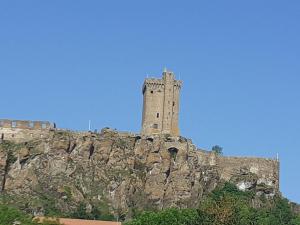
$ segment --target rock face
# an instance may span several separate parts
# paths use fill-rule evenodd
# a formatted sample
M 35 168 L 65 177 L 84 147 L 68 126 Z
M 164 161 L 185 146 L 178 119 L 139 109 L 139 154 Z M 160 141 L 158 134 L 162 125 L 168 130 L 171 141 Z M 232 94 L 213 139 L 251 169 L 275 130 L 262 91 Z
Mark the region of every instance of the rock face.
M 259 195 L 265 195 L 271 197 L 279 192 L 278 162 L 274 160 L 254 158 L 235 158 L 219 156 L 213 153 L 197 149 L 190 140 L 181 137 L 159 136 L 142 136 L 105 129 L 100 133 L 79 133 L 63 131 L 50 131 L 49 136 L 23 143 L 4 142 L 0 144 L 0 188 L 2 193 L 18 202 L 19 205 L 37 215 L 48 214 L 50 209 L 65 212 L 73 211 L 80 203 L 84 203 L 89 211 L 96 207 L 106 210 L 118 217 L 131 217 L 137 210 L 154 209 L 161 209 L 171 207 L 195 207 L 204 196 L 210 192 L 219 184 L 225 181 L 233 182 L 242 190 L 254 190 Z

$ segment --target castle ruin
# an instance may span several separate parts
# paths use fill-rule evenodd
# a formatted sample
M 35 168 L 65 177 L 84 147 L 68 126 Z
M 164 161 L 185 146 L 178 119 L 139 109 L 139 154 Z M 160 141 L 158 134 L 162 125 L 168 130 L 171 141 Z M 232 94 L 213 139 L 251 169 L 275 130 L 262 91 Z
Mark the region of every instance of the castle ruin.
M 188 190 L 190 180 L 186 178 L 186 173 L 191 173 L 200 180 L 207 181 L 210 179 L 209 173 L 213 172 L 216 173 L 216 180 L 232 181 L 242 190 L 265 187 L 272 189 L 266 194 L 271 195 L 279 192 L 279 174 L 280 165 L 278 159 L 255 158 L 245 157 L 226 157 L 215 153 L 215 152 L 198 149 L 191 141 L 180 136 L 178 120 L 180 92 L 182 86 L 182 82 L 175 79 L 175 73 L 165 70 L 162 75 L 162 79 L 152 78 L 147 78 L 144 83 L 143 88 L 143 104 L 142 135 L 136 134 L 118 132 L 110 129 L 103 129 L 100 134 L 65 131 L 69 135 L 61 135 L 61 129 L 56 129 L 56 125 L 46 121 L 12 120 L 4 119 L 0 120 L 0 141 L 27 142 L 34 139 L 37 141 L 43 142 L 48 136 L 53 150 L 55 151 L 65 145 L 65 153 L 68 154 L 76 148 L 80 148 L 88 147 L 84 150 L 74 152 L 82 152 L 89 153 L 88 159 L 91 159 L 91 155 L 98 151 L 98 153 L 107 147 L 110 152 L 113 148 L 116 152 L 111 161 L 117 156 L 128 157 L 122 156 L 126 148 L 127 153 L 132 155 L 132 162 L 141 158 L 145 157 L 143 163 L 147 162 L 147 168 L 152 168 L 147 175 L 153 180 L 149 186 L 149 195 L 156 196 L 157 191 L 166 188 L 161 184 L 166 184 L 165 176 L 169 177 L 170 171 L 187 170 L 182 172 L 182 176 L 176 180 L 180 183 L 174 185 L 174 190 L 184 188 Z M 111 146 L 108 144 L 112 137 L 115 138 Z M 59 138 L 56 141 L 55 136 L 48 135 L 52 132 Z M 119 165 L 114 165 L 122 168 L 127 163 Z M 103 157 L 108 154 L 99 154 L 99 158 Z M 134 143 L 133 147 L 128 147 L 132 141 Z M 122 159 L 115 161 L 119 163 L 123 162 Z M 198 177 L 194 174 L 194 172 L 200 173 Z M 97 138 L 97 134 L 103 137 L 104 138 Z M 95 145 L 93 144 L 98 141 L 102 142 Z M 197 185 L 201 187 L 206 187 L 201 184 Z M 66 138 L 73 136 L 72 140 Z M 212 185 L 217 185 L 215 180 Z M 136 167 L 133 164 L 131 169 Z M 161 196 L 156 199 L 163 199 Z M 103 162 L 108 159 L 98 161 Z M 1 172 L 0 174 L 0 184 L 1 182 Z M 156 182 L 159 178 L 161 182 Z M 94 146 L 98 146 L 97 150 Z
M 46 136 L 51 128 L 52 129 L 53 129 L 57 126 L 47 121 L 38 121 L 22 120 L 18 120 L 0 119 L 0 141 L 5 140 L 12 140 L 18 142 L 26 141 L 38 138 L 42 138 Z
M 179 107 L 180 91 L 182 84 L 182 82 L 178 80 L 175 80 L 175 76 L 173 72 L 165 70 L 162 75 L 162 79 L 150 78 L 146 79 L 143 85 L 143 106 L 142 129 L 142 134 L 146 135 L 159 134 L 169 134 L 173 136 L 179 136 L 180 132 L 179 131 L 178 121 L 179 113 Z

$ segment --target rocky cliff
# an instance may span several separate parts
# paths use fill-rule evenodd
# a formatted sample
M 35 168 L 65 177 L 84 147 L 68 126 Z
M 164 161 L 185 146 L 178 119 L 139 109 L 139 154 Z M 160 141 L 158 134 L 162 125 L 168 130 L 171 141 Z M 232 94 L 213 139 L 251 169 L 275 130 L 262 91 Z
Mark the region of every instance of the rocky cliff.
M 160 209 L 174 206 L 181 207 L 194 207 L 206 194 L 210 192 L 219 184 L 225 181 L 233 182 L 242 190 L 253 190 L 257 196 L 263 195 L 269 198 L 279 193 L 278 163 L 276 160 L 253 158 L 235 158 L 219 156 L 211 152 L 200 150 L 189 140 L 182 137 L 158 136 L 142 136 L 126 133 L 122 133 L 107 129 L 103 129 L 101 133 L 82 133 L 56 130 L 50 131 L 47 136 L 21 143 L 16 143 L 9 141 L 3 141 L 0 145 L 0 185 L 2 200 L 13 202 L 22 208 L 37 215 L 48 214 L 52 212 L 68 212 L 76 210 L 79 204 L 84 204 L 87 211 L 91 211 L 95 208 L 99 208 L 102 213 L 111 213 L 118 217 L 130 217 L 139 210 L 152 209 Z

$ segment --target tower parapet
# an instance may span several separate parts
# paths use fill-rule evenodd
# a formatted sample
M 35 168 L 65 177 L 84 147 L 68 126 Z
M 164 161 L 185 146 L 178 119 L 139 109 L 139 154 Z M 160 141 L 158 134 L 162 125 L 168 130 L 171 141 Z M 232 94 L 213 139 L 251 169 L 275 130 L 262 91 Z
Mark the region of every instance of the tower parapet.
M 147 78 L 144 83 L 142 88 L 144 97 L 143 104 L 143 113 L 142 130 L 142 134 L 148 135 L 155 134 L 169 134 L 175 136 L 179 136 L 178 118 L 179 112 L 179 104 L 180 92 L 182 84 L 182 81 L 176 80 L 173 72 L 168 71 L 164 71 L 162 75 L 162 79 L 154 78 Z

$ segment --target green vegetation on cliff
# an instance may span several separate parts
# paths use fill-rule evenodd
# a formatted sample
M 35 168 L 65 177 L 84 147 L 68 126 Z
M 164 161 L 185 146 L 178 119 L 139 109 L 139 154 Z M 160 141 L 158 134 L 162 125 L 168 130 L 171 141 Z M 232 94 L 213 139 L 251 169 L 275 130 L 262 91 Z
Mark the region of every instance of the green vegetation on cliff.
M 55 221 L 46 220 L 42 223 L 38 223 L 37 221 L 34 221 L 32 217 L 20 211 L 19 210 L 9 206 L 0 204 L 0 225 L 12 225 L 16 224 L 27 225 L 59 225 L 59 223 Z
M 127 225 L 300 225 L 300 215 L 297 215 L 292 211 L 290 203 L 285 199 L 278 196 L 270 199 L 261 196 L 258 202 L 254 192 L 244 192 L 240 191 L 233 185 L 229 183 L 225 183 L 222 187 L 217 188 L 200 203 L 198 208 L 186 209 L 171 208 L 161 211 L 144 212 L 135 217 L 134 219 L 124 224 Z M 0 203 L 0 225 L 7 225 L 19 222 L 23 225 L 36 225 L 39 224 L 32 220 L 32 217 L 15 208 Z M 104 213 L 103 206 L 94 209 L 88 213 L 85 204 L 80 204 L 68 217 L 74 218 L 98 220 L 114 220 L 113 216 Z M 41 225 L 57 225 L 58 223 L 54 221 L 46 221 Z M 58 214 L 53 216 L 59 217 L 62 215 Z
M 204 200 L 200 204 L 198 208 L 194 209 L 177 209 L 173 208 L 157 212 L 146 212 L 138 216 L 134 219 L 126 223 L 126 225 L 208 225 L 300 225 L 300 217 L 293 213 L 289 204 L 288 200 L 276 196 L 274 199 L 261 199 L 261 206 L 257 207 L 253 206 L 253 201 L 254 193 L 250 192 L 240 192 L 233 184 L 226 183 L 223 187 L 219 188 L 214 191 Z
M 168 208 L 175 206 L 179 208 L 196 208 L 203 199 L 218 185 L 224 182 L 223 178 L 237 185 L 241 185 L 247 189 L 266 196 L 272 196 L 278 193 L 278 162 L 274 160 L 253 158 L 221 157 L 221 147 L 217 146 L 213 148 L 216 154 L 208 151 L 198 150 L 191 140 L 181 137 L 164 136 L 146 137 L 138 135 L 105 130 L 100 133 L 83 133 L 57 130 L 50 133 L 42 138 L 19 143 L 4 141 L 0 144 L 0 202 L 12 205 L 19 209 L 31 214 L 50 216 L 73 217 L 96 219 L 113 219 L 121 221 L 130 219 L 140 212 Z

